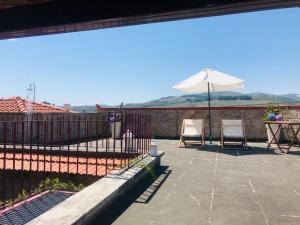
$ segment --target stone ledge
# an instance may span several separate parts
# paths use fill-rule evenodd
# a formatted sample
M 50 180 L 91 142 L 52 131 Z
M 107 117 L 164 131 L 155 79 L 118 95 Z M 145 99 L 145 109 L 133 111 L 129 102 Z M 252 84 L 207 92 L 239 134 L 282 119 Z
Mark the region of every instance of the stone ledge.
M 160 165 L 160 159 L 164 154 L 164 152 L 159 152 L 158 157 L 147 156 L 128 169 L 125 169 L 115 174 L 106 176 L 67 199 L 63 202 L 36 218 L 28 223 L 26 225 L 68 225 L 87 224 L 108 207 L 117 199 L 134 187 L 135 184 L 148 175 L 146 171 L 142 169 L 145 164 L 151 168 L 153 168 Z

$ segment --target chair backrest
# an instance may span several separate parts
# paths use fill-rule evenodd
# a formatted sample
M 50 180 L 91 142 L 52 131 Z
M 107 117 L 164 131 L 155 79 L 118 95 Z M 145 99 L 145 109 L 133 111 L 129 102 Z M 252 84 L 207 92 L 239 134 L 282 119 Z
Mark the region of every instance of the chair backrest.
M 202 135 L 203 127 L 203 119 L 184 119 L 183 122 L 183 130 L 182 130 L 184 135 Z
M 242 120 L 222 120 L 222 128 L 223 134 L 227 136 L 238 137 L 243 137 L 244 135 L 244 131 L 243 124 Z

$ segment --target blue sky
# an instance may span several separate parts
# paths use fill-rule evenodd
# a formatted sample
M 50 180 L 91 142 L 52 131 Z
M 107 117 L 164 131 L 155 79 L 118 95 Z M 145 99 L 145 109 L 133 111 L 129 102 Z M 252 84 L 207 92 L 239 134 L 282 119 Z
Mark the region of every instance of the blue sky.
M 166 96 L 183 94 L 170 87 L 207 66 L 238 77 L 246 81 L 247 87 L 240 91 L 245 92 L 266 92 L 278 94 L 289 93 L 300 93 L 300 9 L 296 8 L 205 18 L 107 29 L 64 34 L 0 41 L 0 63 L 1 84 L 0 97 L 21 96 L 26 97 L 26 89 L 32 81 L 36 83 L 36 95 L 37 101 L 46 101 L 59 105 L 66 103 L 73 105 L 94 104 L 114 104 L 136 102 L 142 102 Z

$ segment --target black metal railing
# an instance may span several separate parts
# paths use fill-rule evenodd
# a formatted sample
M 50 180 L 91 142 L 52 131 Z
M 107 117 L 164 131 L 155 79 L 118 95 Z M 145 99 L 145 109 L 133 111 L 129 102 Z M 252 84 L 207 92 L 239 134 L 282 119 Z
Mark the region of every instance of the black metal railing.
M 9 205 L 13 204 L 23 198 L 19 194 L 25 191 L 27 198 L 50 187 L 42 184 L 47 179 L 60 176 L 69 177 L 66 175 L 101 177 L 131 164 L 138 159 L 143 157 L 148 153 L 151 136 L 151 116 L 145 115 L 122 112 L 122 117 L 117 121 L 110 121 L 107 113 L 99 113 L 88 116 L 72 114 L 57 117 L 45 116 L 34 119 L 31 115 L 0 121 L 0 209 L 4 209 Z

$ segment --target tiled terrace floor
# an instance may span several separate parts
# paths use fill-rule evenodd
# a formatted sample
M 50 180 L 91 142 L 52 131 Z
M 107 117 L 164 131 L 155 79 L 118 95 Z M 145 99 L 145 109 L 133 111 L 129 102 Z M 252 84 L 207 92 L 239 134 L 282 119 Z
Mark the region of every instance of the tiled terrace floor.
M 286 225 L 291 224 L 300 225 L 300 152 L 295 149 L 288 154 L 284 154 L 272 150 L 266 151 L 264 143 L 255 143 L 247 150 L 230 149 L 226 150 L 219 150 L 215 147 L 204 150 L 193 148 L 178 148 L 178 142 L 174 141 L 162 140 L 159 144 L 159 149 L 165 151 L 162 161 L 163 169 L 155 181 L 146 182 L 128 195 L 106 215 L 105 221 L 99 217 L 95 224 L 119 224 L 124 225 L 128 224 L 155 225 L 200 225 L 204 224 L 223 225 Z

